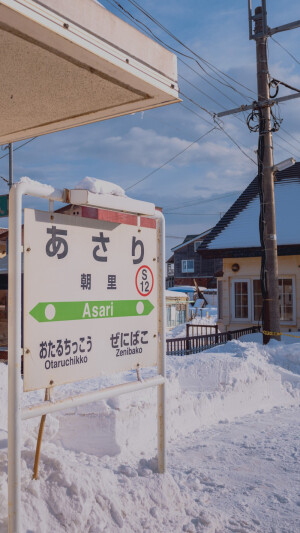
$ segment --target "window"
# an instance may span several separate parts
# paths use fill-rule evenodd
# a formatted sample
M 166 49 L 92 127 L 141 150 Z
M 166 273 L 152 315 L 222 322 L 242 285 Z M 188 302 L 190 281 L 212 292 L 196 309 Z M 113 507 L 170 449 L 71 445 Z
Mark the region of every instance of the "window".
M 279 296 L 280 316 L 280 320 L 287 322 L 292 322 L 294 318 L 293 313 L 293 279 L 279 279 Z
M 249 303 L 250 303 L 249 294 L 249 284 L 248 280 L 241 280 L 237 281 L 233 281 L 233 318 L 239 320 L 249 320 L 250 311 L 249 313 L 250 308 Z
M 194 272 L 194 260 L 182 260 L 182 272 L 185 273 Z
M 259 279 L 255 279 L 250 286 L 250 280 L 233 280 L 232 285 L 232 311 L 233 319 L 238 320 L 246 320 L 256 322 L 262 321 L 262 303 L 261 284 Z M 292 323 L 296 321 L 295 312 L 295 297 L 294 278 L 279 278 L 278 282 L 279 286 L 279 299 L 280 321 L 284 323 Z
M 200 240 L 196 241 L 194 243 L 194 252 L 197 252 L 198 250 L 198 248 L 202 241 Z

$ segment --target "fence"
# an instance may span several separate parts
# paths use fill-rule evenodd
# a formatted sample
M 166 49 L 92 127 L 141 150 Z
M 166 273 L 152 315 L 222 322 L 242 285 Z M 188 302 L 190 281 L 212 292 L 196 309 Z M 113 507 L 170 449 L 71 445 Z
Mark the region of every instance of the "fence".
M 195 336 L 213 334 L 217 334 L 218 332 L 218 326 L 214 324 L 195 324 L 187 323 L 186 326 L 186 337 L 191 337 Z
M 230 340 L 237 339 L 243 335 L 255 333 L 260 331 L 259 327 L 255 326 L 238 330 L 230 331 L 219 333 L 217 331 L 217 326 L 206 326 L 211 328 L 214 327 L 216 332 L 204 335 L 188 336 L 180 338 L 166 339 L 167 347 L 166 355 L 180 356 L 194 354 L 200 352 L 218 345 L 224 344 Z M 190 327 L 195 327 L 197 326 L 190 325 Z M 202 329 L 205 325 L 201 325 Z

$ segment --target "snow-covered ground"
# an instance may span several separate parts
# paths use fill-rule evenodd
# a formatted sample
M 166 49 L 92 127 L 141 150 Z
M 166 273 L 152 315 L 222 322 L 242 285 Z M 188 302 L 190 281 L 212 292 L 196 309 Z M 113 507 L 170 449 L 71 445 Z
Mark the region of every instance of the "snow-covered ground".
M 225 532 L 296 533 L 300 532 L 299 437 L 298 425 L 300 410 L 300 343 L 271 342 L 265 348 L 261 343 L 261 335 L 256 335 L 215 348 L 197 355 L 182 357 L 168 357 L 167 407 L 168 411 L 168 472 L 164 475 L 156 474 L 156 391 L 149 390 L 76 408 L 47 418 L 40 463 L 40 480 L 31 480 L 34 459 L 38 420 L 23 422 L 22 480 L 23 531 L 27 533 L 72 533 L 157 532 L 161 533 L 194 532 L 221 533 Z M 7 402 L 7 367 L 0 364 L 0 533 L 7 532 L 7 418 L 5 406 Z M 56 398 L 66 394 L 82 392 L 86 387 L 93 388 L 137 378 L 133 373 L 69 385 L 56 391 Z M 31 403 L 41 399 L 41 393 L 26 394 L 25 401 Z M 149 377 L 154 372 L 150 369 L 142 371 L 142 377 Z

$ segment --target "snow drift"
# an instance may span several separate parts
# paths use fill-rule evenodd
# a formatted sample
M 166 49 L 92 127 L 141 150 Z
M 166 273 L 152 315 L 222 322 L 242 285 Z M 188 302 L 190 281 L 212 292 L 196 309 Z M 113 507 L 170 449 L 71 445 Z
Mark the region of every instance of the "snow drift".
M 151 459 L 156 452 L 156 390 L 148 390 L 72 409 L 47 418 L 40 463 L 40 480 L 31 480 L 39 420 L 35 419 L 23 424 L 22 491 L 24 531 L 41 533 L 84 532 L 143 531 L 143 507 L 147 508 L 150 514 L 145 523 L 154 531 L 184 531 L 176 528 L 177 518 L 191 502 L 189 493 L 183 496 L 178 484 L 169 472 L 166 476 L 153 475 L 157 468 L 155 460 Z M 300 344 L 281 344 L 274 341 L 265 347 L 256 342 L 233 341 L 197 355 L 182 357 L 168 357 L 167 407 L 168 443 L 190 435 L 195 431 L 218 424 L 226 424 L 238 417 L 270 410 L 275 407 L 298 406 L 300 397 Z M 7 522 L 7 418 L 6 409 L 2 408 L 0 414 L 0 532 L 6 532 Z M 57 390 L 56 395 L 82 392 L 86 388 L 111 385 L 136 378 L 134 372 L 70 385 Z M 7 367 L 0 364 L 0 401 L 3 408 L 7 402 Z M 40 401 L 42 394 L 35 392 L 24 395 L 25 404 Z M 217 531 L 210 516 L 205 531 Z M 142 371 L 143 378 L 153 375 L 153 369 Z M 168 525 L 164 525 L 163 516 L 169 513 Z M 203 514 L 203 524 L 208 516 Z M 196 528 L 187 531 L 203 531 Z

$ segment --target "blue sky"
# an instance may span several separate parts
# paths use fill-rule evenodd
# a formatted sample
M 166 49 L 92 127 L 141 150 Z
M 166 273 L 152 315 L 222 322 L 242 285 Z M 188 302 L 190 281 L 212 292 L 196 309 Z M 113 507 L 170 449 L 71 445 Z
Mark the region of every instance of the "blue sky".
M 218 112 L 225 108 L 229 109 L 255 99 L 256 83 L 255 42 L 248 39 L 247 0 L 214 0 L 207 2 L 200 0 L 173 1 L 157 0 L 140 0 L 140 4 L 190 48 L 223 72 L 243 84 L 246 89 L 225 78 L 225 82 L 234 85 L 235 91 L 221 83 L 218 73 L 207 70 L 216 80 L 208 76 L 191 60 L 181 57 L 193 70 L 178 61 L 179 83 L 184 105 L 178 104 L 40 137 L 15 153 L 14 160 L 15 181 L 24 175 L 58 187 L 72 187 L 86 175 L 116 182 L 125 189 L 152 172 L 213 127 L 211 116 L 200 109 L 199 105 L 211 112 Z M 249 156 L 244 155 L 225 133 L 215 129 L 173 161 L 128 191 L 128 195 L 144 200 L 151 201 L 164 208 L 167 225 L 167 253 L 183 239 L 186 234 L 197 234 L 213 226 L 256 174 L 257 134 L 248 131 L 245 121 L 245 116 L 223 118 L 224 129 Z M 300 61 L 299 44 L 300 29 L 274 35 L 278 44 L 269 38 L 269 69 L 272 76 L 300 89 Z M 277 162 L 292 156 L 300 160 L 300 135 L 298 123 L 300 104 L 299 98 L 275 108 L 276 115 L 280 114 L 283 119 L 281 130 L 274 135 L 274 158 Z M 268 0 L 268 23 L 272 27 L 300 19 L 300 0 Z M 186 51 L 146 17 L 127 0 L 119 0 L 121 4 L 134 16 L 143 22 L 165 42 L 182 52 Z M 0 175 L 8 177 L 8 157 L 0 160 Z M 111 5 L 112 0 L 101 0 L 105 7 L 121 16 Z M 7 185 L 1 180 L 0 194 L 7 192 Z M 279 96 L 290 92 L 282 87 Z M 296 58 L 291 57 L 279 44 L 283 46 Z M 198 106 L 186 100 L 185 96 L 192 99 Z M 254 8 L 259 0 L 253 0 Z

